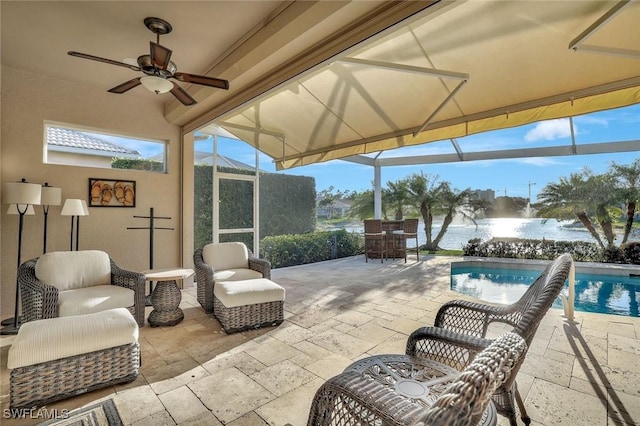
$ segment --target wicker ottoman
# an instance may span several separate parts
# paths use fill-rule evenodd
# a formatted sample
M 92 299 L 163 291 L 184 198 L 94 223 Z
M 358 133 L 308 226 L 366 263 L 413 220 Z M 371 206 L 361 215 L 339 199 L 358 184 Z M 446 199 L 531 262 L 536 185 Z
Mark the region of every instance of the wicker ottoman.
M 140 351 L 138 341 L 138 325 L 129 311 L 124 307 L 91 314 L 56 318 L 27 322 L 21 326 L 14 342 L 9 350 L 7 366 L 11 371 L 10 380 L 10 407 L 18 409 L 42 406 L 48 403 L 119 383 L 130 382 L 136 379 L 140 364 Z
M 220 321 L 226 333 L 230 333 L 270 325 L 277 325 L 283 322 L 283 307 L 285 296 L 285 289 L 268 279 L 261 278 L 248 280 L 216 282 L 214 286 L 214 316 Z

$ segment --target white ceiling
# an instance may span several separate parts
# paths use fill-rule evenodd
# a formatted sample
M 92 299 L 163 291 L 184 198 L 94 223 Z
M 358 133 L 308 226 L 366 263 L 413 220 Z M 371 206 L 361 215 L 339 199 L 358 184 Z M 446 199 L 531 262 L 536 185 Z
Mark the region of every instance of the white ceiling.
M 160 37 L 160 44 L 173 50 L 172 60 L 177 64 L 179 71 L 196 74 L 205 74 L 228 48 L 277 9 L 282 1 L 30 1 L 1 1 L 2 65 L 8 66 L 55 78 L 93 86 L 106 90 L 141 74 L 125 68 L 68 56 L 66 52 L 72 50 L 119 61 L 149 53 L 149 41 L 156 41 L 156 35 L 146 28 L 142 20 L 147 17 L 158 17 L 170 22 L 173 32 Z M 172 98 L 170 94 L 156 95 L 138 86 L 125 95 L 113 96 L 145 96 L 153 102 L 163 103 Z
M 230 91 L 180 83 L 199 103 L 191 107 L 184 107 L 169 94 L 156 95 L 139 86 L 121 95 L 125 103 L 128 96 L 142 96 L 165 105 L 165 117 L 173 124 L 182 125 L 206 115 L 216 115 L 287 79 L 285 68 L 292 74 L 317 64 L 314 54 L 328 57 L 322 42 L 337 38 L 343 43 L 333 49 L 343 48 L 361 40 L 353 29 L 369 21 L 375 21 L 379 28 L 383 28 L 430 4 L 432 0 L 404 4 L 382 0 L 356 1 L 332 1 L 213 0 L 209 1 L 1 1 L 2 65 L 60 79 L 93 86 L 106 90 L 143 74 L 125 68 L 66 55 L 71 50 L 118 61 L 149 53 L 149 41 L 155 41 L 156 35 L 147 29 L 143 22 L 146 17 L 157 17 L 168 21 L 174 29 L 171 33 L 161 36 L 160 43 L 173 51 L 172 60 L 178 66 L 178 71 L 227 79 L 230 83 Z M 208 113 L 214 107 L 219 107 L 216 112 Z

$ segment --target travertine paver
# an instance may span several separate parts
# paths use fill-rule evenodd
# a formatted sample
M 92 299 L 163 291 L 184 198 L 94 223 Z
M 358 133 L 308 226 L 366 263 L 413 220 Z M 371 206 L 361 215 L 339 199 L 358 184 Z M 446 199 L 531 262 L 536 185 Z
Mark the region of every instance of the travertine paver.
M 536 378 L 527 397 L 525 406 L 533 424 L 541 423 L 546 425 L 561 426 L 592 425 L 606 425 L 607 411 L 606 403 L 599 399 L 560 385 Z
M 346 357 L 352 359 L 364 353 L 375 345 L 374 344 L 365 340 L 347 334 L 334 329 L 330 329 L 322 332 L 308 339 L 309 341 L 330 351 Z
M 115 395 L 113 399 L 124 423 L 131 424 L 148 416 L 156 413 L 165 411 L 164 406 L 153 391 L 150 386 L 143 386 L 133 389 L 129 389 Z
M 403 260 L 367 263 L 360 257 L 272 270 L 272 279 L 286 288 L 285 319 L 283 325 L 227 335 L 213 316 L 204 312 L 197 302 L 195 286 L 184 290 L 181 304 L 186 320 L 174 327 L 140 328 L 140 340 L 143 363 L 137 380 L 50 404 L 47 408 L 72 409 L 93 404 L 102 399 L 114 398 L 126 425 L 252 426 L 273 425 L 304 425 L 314 393 L 326 379 L 338 373 L 355 360 L 376 354 L 404 352 L 408 334 L 420 326 L 431 325 L 440 306 L 453 298 L 472 299 L 449 290 L 449 257 L 422 256 L 419 263 L 411 255 L 407 265 Z M 535 426 L 603 426 L 640 423 L 640 319 L 576 312 L 576 324 L 566 324 L 559 309 L 551 309 L 540 325 L 518 377 L 518 387 Z M 3 335 L 0 339 L 0 385 L 2 409 L 7 408 L 9 388 L 6 356 L 13 337 Z M 2 419 L 2 426 L 34 425 L 43 419 Z M 496 337 L 508 330 L 509 325 L 490 328 L 489 336 Z M 499 416 L 499 426 L 508 426 L 507 418 Z
M 257 409 L 256 413 L 264 419 L 271 425 L 284 425 L 289 424 L 295 426 L 302 426 L 306 425 L 307 416 L 315 393 L 320 386 L 324 383 L 323 379 L 318 378 L 279 397 L 273 400 Z
M 177 388 L 210 374 L 201 366 L 199 365 L 184 372 L 177 374 L 170 378 L 164 380 L 154 381 L 150 385 L 154 392 L 159 395 Z
M 305 366 L 307 370 L 326 380 L 340 373 L 349 365 L 354 361 L 339 354 L 331 353 L 326 357 L 315 361 Z
M 260 371 L 250 375 L 251 378 L 275 395 L 280 396 L 315 379 L 317 376 L 305 369 L 300 367 L 288 360 L 276 364 L 265 368 Z
M 161 401 L 172 418 L 177 423 L 182 423 L 192 419 L 196 418 L 210 411 L 201 402 L 193 392 L 186 385 L 175 389 L 158 396 Z
M 275 398 L 275 395 L 235 368 L 230 368 L 191 383 L 189 387 L 208 409 L 223 423 L 228 423 L 254 410 Z

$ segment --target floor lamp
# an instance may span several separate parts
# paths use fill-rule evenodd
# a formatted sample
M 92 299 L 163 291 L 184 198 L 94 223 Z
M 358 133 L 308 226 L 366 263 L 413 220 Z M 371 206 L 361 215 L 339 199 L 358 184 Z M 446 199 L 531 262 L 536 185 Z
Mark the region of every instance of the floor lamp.
M 31 214 L 34 214 L 33 205 L 40 205 L 41 197 L 41 185 L 29 183 L 23 178 L 20 182 L 6 182 L 4 185 L 3 196 L 5 204 L 10 204 L 9 213 L 17 212 L 19 217 L 18 246 L 16 275 L 21 264 L 22 238 L 25 214 L 29 214 L 29 209 L 31 209 Z M 16 276 L 15 302 L 13 323 L 5 326 L 0 331 L 0 335 L 17 334 L 20 325 L 20 321 L 18 312 L 19 306 L 19 282 Z
M 75 238 L 76 242 L 75 247 L 75 251 L 78 251 L 79 243 L 79 223 L 80 216 L 88 216 L 89 213 L 86 201 L 78 199 L 66 199 L 60 214 L 63 216 L 71 216 L 70 246 L 70 251 L 74 250 L 73 246 L 74 234 L 74 220 L 75 222 Z
M 43 209 L 44 217 L 43 247 L 43 253 L 47 253 L 47 222 L 49 210 L 49 206 L 56 206 L 61 204 L 61 188 L 50 186 L 46 181 L 41 188 L 41 204 Z

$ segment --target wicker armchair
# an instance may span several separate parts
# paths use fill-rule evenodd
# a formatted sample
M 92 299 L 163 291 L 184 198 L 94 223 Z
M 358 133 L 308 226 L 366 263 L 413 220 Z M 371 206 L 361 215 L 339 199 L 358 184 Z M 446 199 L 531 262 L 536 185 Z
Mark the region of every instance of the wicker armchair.
M 521 362 L 526 350 L 524 339 L 515 333 L 507 333 L 499 338 L 479 354 L 469 366 L 427 407 L 416 398 L 410 398 L 393 391 L 387 386 L 365 374 L 352 371 L 347 371 L 330 379 L 318 389 L 313 400 L 307 426 L 354 425 L 374 424 L 383 426 L 392 425 L 458 425 L 462 426 L 479 424 L 491 398 L 492 393 L 503 381 L 508 379 L 514 366 Z
M 529 346 L 542 319 L 560 293 L 572 269 L 573 261 L 569 254 L 564 254 L 552 261 L 517 302 L 510 305 L 488 305 L 461 300 L 454 300 L 443 305 L 437 313 L 434 326 L 420 328 L 412 333 L 407 342 L 406 354 L 435 360 L 460 370 L 466 367 L 478 353 L 491 344 L 491 340 L 486 339 L 488 328 L 491 323 L 504 323 L 513 327 L 512 331 L 522 336 Z M 499 413 L 509 418 L 511 425 L 517 425 L 515 402 L 519 406 L 521 418 L 528 425 L 530 421 L 516 385 L 515 379 L 521 363 L 515 365 L 511 377 L 503 382 L 494 394 L 492 399 Z
M 269 261 L 255 257 L 243 242 L 226 242 L 224 243 L 211 243 L 194 252 L 193 258 L 196 271 L 197 291 L 197 299 L 207 313 L 212 313 L 214 308 L 214 296 L 213 289 L 216 281 L 235 281 L 259 278 L 271 279 L 271 265 Z
M 18 270 L 18 276 L 22 305 L 22 321 L 25 322 L 56 317 L 85 314 L 120 307 L 128 308 L 140 327 L 144 326 L 145 302 L 145 278 L 143 274 L 120 269 L 106 253 L 96 250 L 68 252 L 50 252 L 21 264 Z

